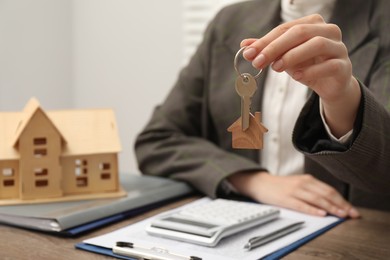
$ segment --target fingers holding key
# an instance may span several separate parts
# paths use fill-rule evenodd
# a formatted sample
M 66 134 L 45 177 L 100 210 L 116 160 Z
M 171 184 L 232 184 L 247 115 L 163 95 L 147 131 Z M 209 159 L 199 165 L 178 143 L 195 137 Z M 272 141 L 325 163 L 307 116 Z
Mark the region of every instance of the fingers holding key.
M 257 46 L 260 50 L 267 46 L 270 43 L 275 39 L 282 35 L 290 29 L 296 25 L 305 24 L 324 24 L 324 20 L 323 19 L 320 15 L 314 14 L 315 15 L 311 15 L 303 17 L 299 19 L 284 23 L 276 27 L 263 37 L 259 39 L 246 39 L 248 40 L 253 42 L 253 40 L 258 40 L 257 45 Z M 241 47 L 246 46 L 247 41 L 245 40 L 241 43 Z
M 324 23 L 322 17 L 318 15 L 312 15 L 280 25 L 260 39 L 246 39 L 241 42 L 241 46 L 248 46 L 243 54 L 244 58 L 252 62 L 254 67 L 259 68 L 263 68 L 277 60 L 285 57 L 283 56 L 298 47 L 316 37 L 315 44 L 321 44 L 321 40 L 340 42 L 341 40 L 341 31 L 336 25 Z M 302 58 L 299 62 L 303 62 Z
M 323 100 L 331 101 L 343 99 L 343 103 L 351 96 L 357 97 L 355 101 L 358 100 L 359 95 L 351 92 L 357 92 L 356 83 L 352 78 L 352 64 L 349 58 L 347 48 L 342 41 L 342 34 L 340 29 L 337 25 L 325 23 L 320 15 L 311 15 L 289 22 L 280 25 L 261 38 L 257 39 L 246 39 L 241 42 L 241 47 L 247 46 L 243 53 L 245 59 L 252 62 L 253 66 L 258 69 L 262 69 L 269 65 L 277 72 L 287 72 L 291 77 L 315 91 Z M 348 115 L 353 113 L 347 111 Z M 355 88 L 351 88 L 352 84 Z
M 295 69 L 303 68 L 326 61 L 326 60 L 336 58 L 346 58 L 348 54 L 346 49 L 344 45 L 340 42 L 335 41 L 319 36 L 317 36 L 306 41 L 301 43 L 293 48 L 286 51 L 281 58 L 275 57 L 274 61 L 271 67 L 276 71 L 280 72 L 289 69 Z M 256 58 L 252 63 L 256 63 Z M 267 52 L 266 48 L 263 52 Z M 272 53 L 270 57 L 274 57 Z

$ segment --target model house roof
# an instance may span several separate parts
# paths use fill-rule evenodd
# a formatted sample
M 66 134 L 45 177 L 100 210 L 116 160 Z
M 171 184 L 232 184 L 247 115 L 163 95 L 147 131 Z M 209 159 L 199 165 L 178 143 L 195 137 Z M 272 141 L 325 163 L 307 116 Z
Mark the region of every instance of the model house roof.
M 35 99 L 31 99 L 22 112 L 0 112 L 0 160 L 7 159 L 19 159 L 19 153 L 16 144 L 21 134 L 33 119 L 35 113 L 43 112 L 57 130 L 63 141 L 62 154 L 64 156 L 109 153 L 119 152 L 121 149 L 117 126 L 114 113 L 111 109 L 70 110 L 54 111 L 45 111 L 40 107 L 39 102 Z
M 39 103 L 37 99 L 33 98 L 31 98 L 24 108 L 22 113 L 20 115 L 15 132 L 12 136 L 10 136 L 12 141 L 11 142 L 12 146 L 16 146 L 17 143 L 21 135 L 31 121 L 35 114 L 38 113 L 42 113 L 48 120 L 56 130 L 61 137 L 63 139 L 64 139 L 61 133 L 58 129 L 53 123 L 42 108 L 41 108 Z

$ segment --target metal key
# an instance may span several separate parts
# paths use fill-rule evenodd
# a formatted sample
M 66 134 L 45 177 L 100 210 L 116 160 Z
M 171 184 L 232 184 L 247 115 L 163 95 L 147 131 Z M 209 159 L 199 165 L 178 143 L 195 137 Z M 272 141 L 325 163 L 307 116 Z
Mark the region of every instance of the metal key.
M 244 131 L 249 128 L 250 113 L 251 99 L 257 89 L 257 86 L 256 81 L 253 76 L 248 73 L 244 73 L 237 77 L 235 87 L 238 94 L 241 98 L 241 110 L 242 130 Z

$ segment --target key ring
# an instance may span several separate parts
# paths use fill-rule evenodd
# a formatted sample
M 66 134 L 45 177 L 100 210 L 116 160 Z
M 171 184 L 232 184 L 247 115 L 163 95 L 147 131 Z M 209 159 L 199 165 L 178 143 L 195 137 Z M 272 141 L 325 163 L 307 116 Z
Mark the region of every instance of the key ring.
M 242 76 L 245 80 L 245 73 L 241 73 L 238 68 L 237 63 L 238 58 L 239 56 L 247 46 L 245 46 L 241 48 L 236 54 L 234 60 L 234 66 L 235 70 L 239 76 Z M 256 79 L 260 76 L 261 72 L 262 74 L 262 69 L 260 69 L 260 71 L 254 76 L 252 77 Z

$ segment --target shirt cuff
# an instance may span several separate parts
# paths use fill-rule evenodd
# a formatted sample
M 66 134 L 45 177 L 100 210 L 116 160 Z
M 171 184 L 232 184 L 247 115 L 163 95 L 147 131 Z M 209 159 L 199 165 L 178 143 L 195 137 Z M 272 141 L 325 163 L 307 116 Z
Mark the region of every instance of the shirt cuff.
M 352 139 L 353 129 L 352 129 L 349 131 L 344 135 L 339 138 L 336 138 L 332 133 L 329 127 L 326 122 L 324 114 L 322 102 L 320 97 L 319 102 L 320 115 L 325 128 L 328 135 L 331 140 L 334 141 L 338 142 L 342 144 L 346 144 L 350 143 L 351 139 Z

